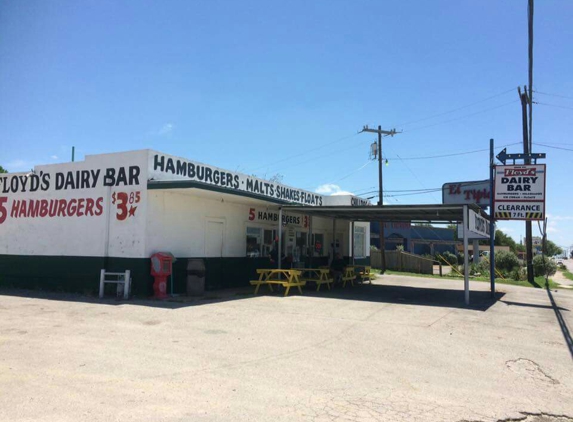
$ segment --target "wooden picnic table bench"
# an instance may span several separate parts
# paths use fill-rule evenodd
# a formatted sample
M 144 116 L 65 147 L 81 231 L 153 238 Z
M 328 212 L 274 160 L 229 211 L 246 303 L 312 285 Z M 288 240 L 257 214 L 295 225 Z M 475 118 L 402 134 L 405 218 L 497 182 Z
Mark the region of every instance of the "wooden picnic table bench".
M 372 273 L 371 268 L 371 266 L 365 266 L 358 265 L 354 266 L 358 269 L 358 274 L 360 277 L 363 283 L 366 281 L 371 284 L 372 281 L 375 277 L 374 273 Z
M 254 294 L 256 295 L 261 285 L 267 284 L 271 292 L 273 291 L 272 284 L 277 284 L 285 287 L 285 292 L 284 296 L 287 296 L 291 287 L 297 287 L 301 295 L 302 293 L 301 285 L 302 286 L 306 285 L 306 281 L 300 279 L 301 274 L 302 274 L 300 270 L 284 269 L 257 269 L 256 271 L 259 275 L 259 280 L 250 280 L 250 284 L 256 286 Z
M 322 284 L 326 284 L 329 290 L 331 289 L 331 284 L 333 280 L 330 276 L 330 270 L 327 268 L 300 268 L 299 270 L 303 274 L 299 280 L 306 282 L 311 282 L 316 283 L 317 287 L 316 291 L 319 291 Z
M 343 282 L 343 287 L 345 287 L 347 282 L 350 281 L 351 285 L 354 286 L 354 282 L 356 278 L 355 267 L 353 266 L 346 266 L 343 270 L 342 280 Z

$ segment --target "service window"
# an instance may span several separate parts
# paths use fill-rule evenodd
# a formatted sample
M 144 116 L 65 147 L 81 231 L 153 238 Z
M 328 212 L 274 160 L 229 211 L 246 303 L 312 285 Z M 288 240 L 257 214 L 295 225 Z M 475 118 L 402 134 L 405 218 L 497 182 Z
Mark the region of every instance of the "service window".
M 262 256 L 268 256 L 270 253 L 273 247 L 274 242 L 277 237 L 277 230 L 269 229 L 264 229 L 263 231 L 264 233 L 262 249 L 261 254 L 262 252 Z
M 253 258 L 262 256 L 262 252 L 263 229 L 254 227 L 247 227 L 246 240 L 246 255 Z
M 366 257 L 365 250 L 365 227 L 355 226 L 354 231 L 354 257 L 361 258 Z
M 249 257 L 262 257 L 269 256 L 276 238 L 276 230 L 260 228 L 261 227 L 247 227 L 246 232 L 246 255 Z

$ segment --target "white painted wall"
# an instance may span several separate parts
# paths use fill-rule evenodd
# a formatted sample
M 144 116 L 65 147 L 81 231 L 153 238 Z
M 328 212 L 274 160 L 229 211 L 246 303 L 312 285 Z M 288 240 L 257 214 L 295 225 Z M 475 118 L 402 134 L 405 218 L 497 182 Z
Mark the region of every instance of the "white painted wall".
M 144 231 L 147 189 L 147 151 L 135 151 L 123 153 L 86 156 L 85 161 L 69 163 L 36 166 L 33 173 L 12 173 L 0 175 L 0 254 L 19 255 L 97 256 L 138 257 L 144 252 Z M 103 186 L 106 172 L 117 174 L 122 169 L 128 172 L 130 166 L 138 167 L 137 184 L 113 186 Z M 129 194 L 135 200 L 135 192 L 139 192 L 139 203 L 131 205 L 136 208 L 121 221 L 117 216 L 123 193 L 129 201 Z M 36 212 L 29 212 L 30 205 L 43 204 L 66 204 L 59 214 L 54 216 L 42 215 L 41 208 Z M 75 186 L 76 176 L 87 170 L 86 186 Z M 95 208 L 94 215 L 85 215 L 87 201 L 101 204 Z M 34 190 L 31 185 L 34 181 L 41 180 L 40 187 Z M 81 215 L 77 215 L 78 203 L 83 203 Z M 75 182 L 60 187 L 61 180 Z M 22 213 L 22 203 L 26 203 L 26 213 Z M 116 198 L 115 204 L 112 203 L 114 194 Z
M 207 221 L 224 221 L 223 250 L 223 257 L 246 257 L 246 226 L 273 229 L 279 228 L 277 223 L 249 220 L 249 209 L 278 211 L 277 205 L 270 203 L 266 206 L 259 201 L 224 194 L 210 193 L 206 194 L 196 189 L 173 189 L 169 190 L 149 190 L 148 195 L 148 204 L 146 238 L 146 257 L 160 251 L 170 252 L 179 257 L 203 257 L 207 255 L 205 240 Z M 329 245 L 331 241 L 332 223 L 330 219 L 313 218 L 313 233 L 325 233 L 325 241 Z M 340 220 L 337 229 L 344 236 L 340 241 L 342 253 L 348 254 L 349 226 Z M 308 228 L 294 226 L 297 231 L 308 232 Z

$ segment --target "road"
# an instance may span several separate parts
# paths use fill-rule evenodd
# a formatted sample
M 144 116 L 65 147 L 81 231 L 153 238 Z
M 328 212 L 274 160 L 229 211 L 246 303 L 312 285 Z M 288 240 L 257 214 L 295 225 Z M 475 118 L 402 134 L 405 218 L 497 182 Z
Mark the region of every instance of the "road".
M 374 284 L 317 293 L 305 289 L 305 296 L 252 295 L 252 290 L 221 292 L 205 300 L 179 303 L 132 300 L 128 302 L 52 294 L 6 291 L 0 293 L 0 421 L 30 421 L 313 421 L 495 421 L 507 419 L 533 421 L 571 421 L 573 417 L 573 343 L 569 334 L 572 326 L 573 291 L 556 291 L 501 285 L 497 302 L 489 303 L 488 283 L 471 282 L 472 308 L 463 306 L 463 282 L 393 276 L 381 276 Z

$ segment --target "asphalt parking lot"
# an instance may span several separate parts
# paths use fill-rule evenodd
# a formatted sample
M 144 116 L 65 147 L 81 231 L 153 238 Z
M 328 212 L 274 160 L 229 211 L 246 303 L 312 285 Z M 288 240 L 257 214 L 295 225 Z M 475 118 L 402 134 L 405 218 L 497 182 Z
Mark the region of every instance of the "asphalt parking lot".
M 0 421 L 450 421 L 492 421 L 504 420 L 573 421 L 573 344 L 571 340 L 573 291 L 555 291 L 500 285 L 496 303 L 489 301 L 488 283 L 472 282 L 472 307 L 464 307 L 461 281 L 384 276 L 374 284 L 317 293 L 306 290 L 304 296 L 252 295 L 251 290 L 214 293 L 206 299 L 183 303 L 132 300 L 127 302 L 56 294 L 47 294 L 0 290 Z

